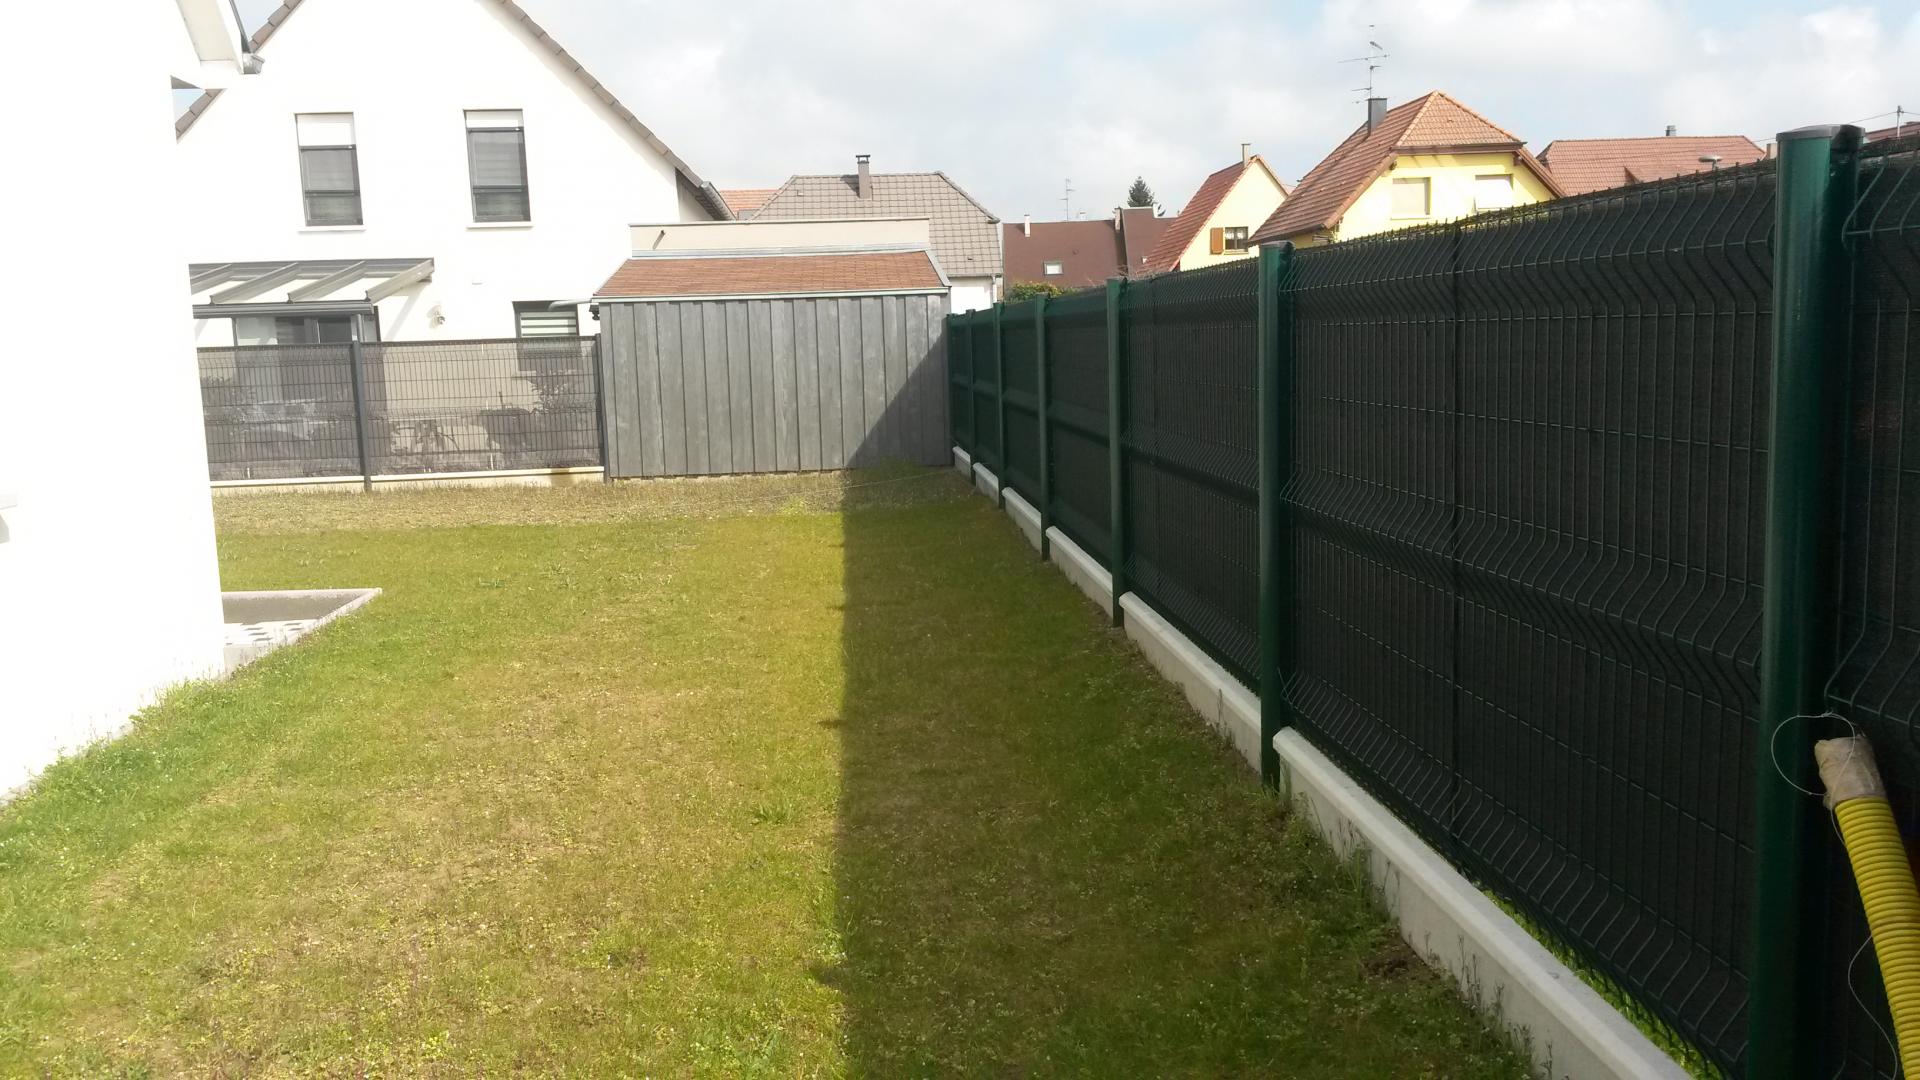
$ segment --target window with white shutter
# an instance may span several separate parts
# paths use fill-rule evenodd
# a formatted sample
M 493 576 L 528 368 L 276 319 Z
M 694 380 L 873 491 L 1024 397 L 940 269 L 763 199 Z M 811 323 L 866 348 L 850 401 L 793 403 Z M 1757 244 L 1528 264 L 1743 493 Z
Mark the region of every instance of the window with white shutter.
M 498 222 L 517 223 L 531 221 L 523 118 L 520 110 L 476 110 L 466 112 L 467 133 L 474 221 L 480 223 Z
M 295 115 L 305 220 L 310 227 L 363 225 L 353 113 L 310 113 Z

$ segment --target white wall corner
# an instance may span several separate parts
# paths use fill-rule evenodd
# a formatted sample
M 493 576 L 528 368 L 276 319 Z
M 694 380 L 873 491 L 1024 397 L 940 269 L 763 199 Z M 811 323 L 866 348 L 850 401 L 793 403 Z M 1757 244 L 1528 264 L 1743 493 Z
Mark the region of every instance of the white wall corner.
M 1014 489 L 1009 488 L 1005 491 L 1004 508 L 1036 551 L 1042 548 L 1042 532 L 1039 512 Z
M 996 476 L 983 465 L 974 464 L 972 468 L 974 484 L 980 493 L 991 499 L 998 500 L 1000 482 Z
M 1136 594 L 1128 593 L 1119 598 L 1126 632 L 1160 673 L 1180 687 L 1190 703 L 1212 727 L 1226 737 L 1251 768 L 1259 769 L 1260 708 L 1256 696 Z
M 1057 527 L 1050 527 L 1046 534 L 1048 541 L 1048 559 L 1074 584 L 1110 616 L 1113 610 L 1112 583 L 1110 572 Z
M 1371 879 L 1406 941 L 1430 963 L 1452 975 L 1470 1002 L 1490 1014 L 1532 1054 L 1537 1074 L 1554 1077 L 1683 1080 L 1688 1073 L 1395 816 L 1293 728 L 1274 737 L 1288 796 L 1342 858 L 1364 850 Z

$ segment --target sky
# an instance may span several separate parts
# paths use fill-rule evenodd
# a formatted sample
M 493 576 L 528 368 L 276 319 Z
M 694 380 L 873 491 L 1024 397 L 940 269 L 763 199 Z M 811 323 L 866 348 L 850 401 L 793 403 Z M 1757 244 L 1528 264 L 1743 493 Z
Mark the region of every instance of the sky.
M 1669 123 L 1685 134 L 1747 134 L 1758 141 L 1805 124 L 1866 121 L 1868 127 L 1891 125 L 1895 106 L 1920 110 L 1920 4 L 1680 0 L 973 0 L 958 5 L 906 0 L 730 0 L 717 6 L 676 0 L 519 0 L 521 5 L 701 175 L 721 187 L 774 187 L 792 173 L 850 172 L 854 153 L 872 153 L 876 172 L 941 170 L 1005 221 L 1062 219 L 1070 181 L 1072 216 L 1100 216 L 1119 203 L 1136 175 L 1145 178 L 1169 213 L 1177 212 L 1207 173 L 1236 161 L 1244 140 L 1290 184 L 1335 146 L 1364 115 L 1365 64 L 1339 61 L 1368 54 L 1370 39 L 1386 48 L 1373 85 L 1394 104 L 1433 89 L 1446 91 L 1539 149 L 1555 138 L 1659 135 Z M 250 29 L 264 20 L 278 0 L 238 0 Z

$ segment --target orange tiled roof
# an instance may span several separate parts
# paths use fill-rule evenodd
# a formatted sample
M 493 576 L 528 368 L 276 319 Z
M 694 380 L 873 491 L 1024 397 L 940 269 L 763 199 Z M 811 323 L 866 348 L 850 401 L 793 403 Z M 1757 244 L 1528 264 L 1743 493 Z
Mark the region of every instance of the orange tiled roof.
M 779 188 L 760 188 L 756 189 L 720 189 L 719 193 L 736 217 L 743 220 L 749 217 L 763 206 Z
M 1764 158 L 1766 151 L 1744 136 L 1664 136 L 1629 138 L 1557 140 L 1549 144 L 1539 156 L 1566 194 L 1572 195 L 1702 171 L 1710 166 L 1698 160 L 1703 156 L 1717 156 L 1727 168 Z

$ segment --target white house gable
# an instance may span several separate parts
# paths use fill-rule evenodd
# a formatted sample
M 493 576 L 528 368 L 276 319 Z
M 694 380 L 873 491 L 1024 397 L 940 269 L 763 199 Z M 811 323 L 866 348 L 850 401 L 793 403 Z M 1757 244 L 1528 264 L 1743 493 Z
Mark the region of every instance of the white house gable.
M 260 48 L 265 70 L 200 107 L 180 136 L 179 151 L 190 186 L 184 197 L 194 263 L 250 263 L 305 260 L 431 258 L 437 266 L 433 282 L 381 304 L 381 333 L 385 339 L 512 336 L 515 305 L 584 298 L 627 252 L 626 226 L 634 221 L 711 219 L 704 185 L 603 88 L 554 47 L 514 4 L 498 0 L 303 0 L 288 6 Z M 224 343 L 222 320 L 203 325 L 202 343 Z

